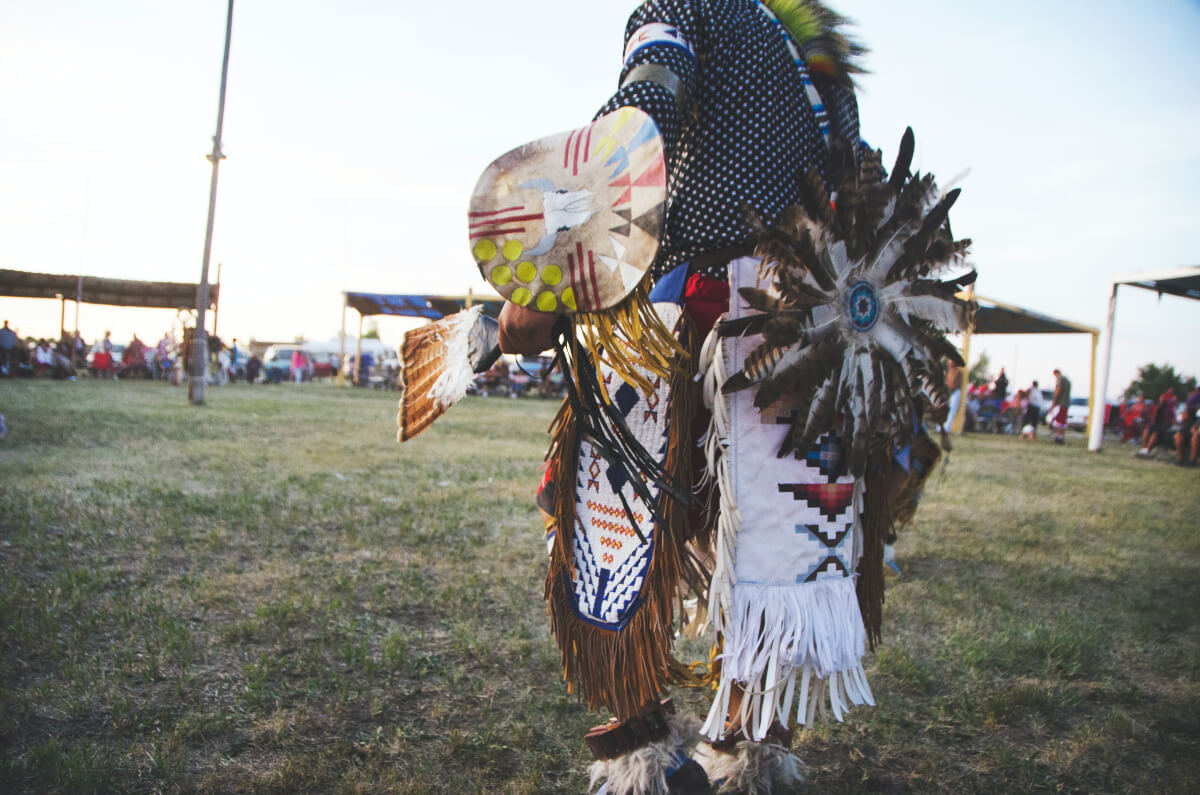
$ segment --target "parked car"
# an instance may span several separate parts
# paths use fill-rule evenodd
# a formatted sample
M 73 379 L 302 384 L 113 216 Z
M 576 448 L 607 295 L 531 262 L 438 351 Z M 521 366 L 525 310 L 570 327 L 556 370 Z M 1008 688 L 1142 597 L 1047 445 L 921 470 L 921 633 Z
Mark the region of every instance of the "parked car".
M 1075 397 L 1070 400 L 1067 413 L 1067 421 L 1068 427 L 1081 429 L 1086 428 L 1089 414 L 1088 401 L 1088 397 Z
M 335 375 L 337 368 L 336 369 L 337 354 L 330 354 L 310 353 L 309 356 L 313 368 L 312 373 L 312 379 L 323 378 L 329 378 Z
M 262 367 L 262 380 L 268 383 L 278 383 L 291 379 L 291 360 L 294 352 L 301 349 L 301 345 L 272 345 L 264 352 Z

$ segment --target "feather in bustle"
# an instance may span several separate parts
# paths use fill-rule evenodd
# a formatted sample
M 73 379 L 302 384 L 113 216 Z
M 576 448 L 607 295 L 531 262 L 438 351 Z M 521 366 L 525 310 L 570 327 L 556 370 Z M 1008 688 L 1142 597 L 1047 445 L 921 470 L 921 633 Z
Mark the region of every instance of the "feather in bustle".
M 801 400 L 779 454 L 802 452 L 821 434 L 840 421 L 851 474 L 862 477 L 874 452 L 906 444 L 914 437 L 914 419 L 931 409 L 936 413 L 947 404 L 943 360 L 962 361 L 955 347 L 944 335 L 969 329 L 976 304 L 956 297 L 959 290 L 976 279 L 974 270 L 963 271 L 970 241 L 951 238 L 947 217 L 960 192 L 956 189 L 941 195 L 932 176 L 908 173 L 915 145 L 911 130 L 906 131 L 890 178 L 884 182 L 881 153 L 867 153 L 838 187 L 836 207 L 830 211 L 822 183 L 815 172 L 802 182 L 805 194 L 800 204 L 786 211 L 774 227 L 752 218 L 764 274 L 772 278 L 770 290 L 740 290 L 741 299 L 759 313 L 719 327 L 722 336 L 761 333 L 764 340 L 721 388 L 726 393 L 758 385 L 757 406 L 769 405 L 786 393 Z
M 452 405 L 464 397 L 475 377 L 470 358 L 471 333 L 482 312 L 482 304 L 431 322 L 405 333 L 400 349 L 400 365 L 399 384 L 401 393 L 397 418 L 398 441 L 403 442 L 413 438 L 434 422 Z

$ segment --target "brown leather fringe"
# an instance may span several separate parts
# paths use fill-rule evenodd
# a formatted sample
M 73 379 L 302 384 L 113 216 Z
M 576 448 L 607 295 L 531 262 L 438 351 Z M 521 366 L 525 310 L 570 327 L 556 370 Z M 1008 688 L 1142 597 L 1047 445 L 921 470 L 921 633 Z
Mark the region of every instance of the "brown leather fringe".
M 603 629 L 581 621 L 574 611 L 568 591 L 573 572 L 572 547 L 576 522 L 576 463 L 579 441 L 571 407 L 565 403 L 552 425 L 551 478 L 555 483 L 554 514 L 557 526 L 545 587 L 552 632 L 560 648 L 564 678 L 591 710 L 607 709 L 620 721 L 635 715 L 649 702 L 656 702 L 664 693 L 673 672 L 681 669 L 670 653 L 674 637 L 674 600 L 682 579 L 691 588 L 707 590 L 707 573 L 686 546 L 689 539 L 687 508 L 663 496 L 664 527 L 656 528 L 656 545 L 641 593 L 642 604 L 621 631 Z M 699 357 L 691 355 L 686 368 L 672 377 L 672 399 L 665 470 L 689 493 L 692 481 L 692 416 L 699 402 L 699 386 L 690 373 Z M 682 336 L 686 343 L 691 335 L 685 330 Z
M 859 561 L 856 591 L 870 649 L 874 651 L 881 638 L 882 614 L 884 599 L 884 565 L 883 558 L 884 546 L 892 526 L 888 495 L 888 482 L 892 463 L 889 455 L 877 453 L 873 456 L 864 479 L 864 506 L 861 518 L 863 529 L 863 551 Z
M 884 600 L 883 550 L 885 544 L 894 542 L 895 526 L 909 523 L 915 514 L 918 498 L 929 475 L 939 460 L 942 451 L 923 429 L 911 440 L 910 470 L 906 473 L 886 454 L 878 452 L 872 457 L 864 483 L 863 537 L 863 552 L 859 562 L 856 590 L 870 648 L 873 652 L 881 639 L 882 611 Z

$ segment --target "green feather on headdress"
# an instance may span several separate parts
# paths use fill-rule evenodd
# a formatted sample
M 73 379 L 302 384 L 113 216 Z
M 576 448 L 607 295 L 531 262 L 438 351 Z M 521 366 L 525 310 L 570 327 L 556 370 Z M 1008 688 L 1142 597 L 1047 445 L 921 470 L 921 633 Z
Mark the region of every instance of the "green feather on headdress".
M 807 68 L 814 74 L 825 76 L 850 89 L 854 88 L 852 75 L 864 73 L 864 69 L 856 61 L 867 51 L 863 46 L 839 32 L 838 28 L 848 24 L 849 20 L 833 11 L 816 0 L 762 0 L 763 4 L 771 10 L 803 50 Z

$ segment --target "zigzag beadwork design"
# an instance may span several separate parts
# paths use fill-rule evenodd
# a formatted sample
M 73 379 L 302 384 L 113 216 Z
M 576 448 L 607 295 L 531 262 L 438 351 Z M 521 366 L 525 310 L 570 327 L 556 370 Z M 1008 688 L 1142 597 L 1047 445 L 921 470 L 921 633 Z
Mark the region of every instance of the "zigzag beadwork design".
M 586 533 L 576 532 L 574 536 L 574 559 L 575 577 L 573 578 L 576 604 L 581 605 L 589 605 L 593 603 L 599 586 L 597 573 L 599 569 L 593 552 L 587 538 Z
M 625 512 L 622 507 L 605 505 L 589 499 L 586 502 L 587 507 L 591 510 L 611 516 L 624 516 Z M 644 515 L 640 512 L 634 512 L 634 517 L 637 522 L 641 523 Z
M 591 526 L 600 530 L 619 535 L 630 537 L 636 537 L 636 533 L 630 526 L 623 524 L 606 520 L 596 517 L 592 517 L 590 522 Z
M 610 607 L 602 619 L 614 624 L 624 619 L 624 612 L 631 601 L 640 593 L 653 546 L 652 542 L 648 544 L 640 545 L 640 554 L 632 554 L 621 567 L 615 570 L 609 579 L 608 589 L 603 601 Z

